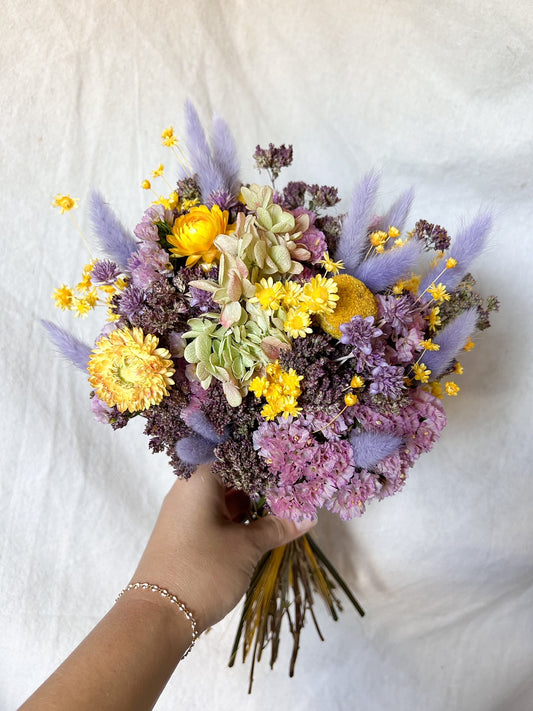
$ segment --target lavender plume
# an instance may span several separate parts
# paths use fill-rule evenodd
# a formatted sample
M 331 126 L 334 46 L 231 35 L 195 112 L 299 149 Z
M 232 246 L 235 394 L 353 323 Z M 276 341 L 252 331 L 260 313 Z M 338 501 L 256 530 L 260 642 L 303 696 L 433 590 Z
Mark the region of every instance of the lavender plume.
M 223 180 L 223 184 L 218 189 L 227 191 L 233 194 L 238 193 L 239 183 L 238 177 L 240 169 L 236 144 L 228 125 L 222 118 L 215 116 L 213 123 L 212 139 L 213 153 L 213 158 Z
M 104 252 L 116 262 L 122 269 L 126 269 L 130 256 L 137 250 L 138 246 L 135 239 L 123 226 L 114 214 L 102 196 L 98 191 L 92 191 L 90 198 L 90 214 L 93 229 Z
M 360 432 L 354 431 L 350 436 L 350 442 L 352 446 L 354 455 L 354 460 L 356 467 L 367 469 L 373 466 L 383 459 L 393 454 L 398 450 L 402 443 L 402 438 L 396 435 L 385 433 L 364 431 Z
M 195 108 L 191 102 L 187 101 L 185 105 L 186 128 L 187 134 L 187 147 L 191 160 L 193 172 L 197 175 L 202 194 L 205 198 L 212 192 L 223 188 L 223 182 L 218 167 L 215 163 L 203 128 L 198 114 Z
M 369 246 L 367 238 L 368 227 L 372 217 L 374 202 L 379 184 L 379 175 L 369 171 L 354 192 L 350 208 L 344 223 L 342 232 L 339 239 L 335 258 L 343 260 L 348 273 L 352 273 L 359 264 Z
M 198 435 L 204 439 L 208 440 L 216 445 L 221 443 L 226 438 L 220 436 L 215 430 L 204 412 L 199 409 L 191 409 L 188 411 L 183 411 L 182 416 L 188 426 Z
M 375 229 L 387 232 L 390 226 L 394 226 L 401 232 L 403 229 L 414 198 L 414 189 L 411 188 L 399 196 L 397 200 L 393 203 L 389 209 L 380 219 Z
M 89 346 L 76 338 L 66 331 L 52 322 L 42 319 L 41 323 L 45 329 L 50 340 L 62 356 L 71 362 L 76 367 L 86 373 L 91 350 Z
M 439 334 L 432 339 L 434 343 L 440 346 L 439 351 L 426 351 L 423 355 L 421 359 L 426 366 L 431 372 L 432 379 L 437 378 L 444 373 L 453 360 L 464 346 L 470 336 L 475 330 L 478 317 L 477 309 L 474 308 L 464 311 L 446 326 L 442 330 Z
M 424 277 L 420 286 L 420 294 L 435 281 L 444 284 L 449 292 L 454 290 L 468 272 L 472 262 L 483 250 L 492 222 L 491 216 L 486 213 L 480 213 L 474 220 L 457 235 L 444 259 L 453 258 L 457 261 L 457 266 L 446 270 L 440 277 L 443 267 L 439 264 Z M 431 297 L 426 293 L 423 300 L 428 301 Z
M 214 449 L 216 445 L 213 441 L 206 439 L 200 435 L 193 435 L 185 438 L 178 441 L 175 446 L 175 450 L 179 458 L 186 463 L 195 466 L 201 464 L 213 462 L 215 459 Z
M 353 270 L 347 269 L 350 274 L 361 281 L 373 292 L 382 291 L 407 275 L 413 270 L 420 255 L 419 243 L 414 240 L 410 240 L 404 246 L 389 250 L 367 259 Z

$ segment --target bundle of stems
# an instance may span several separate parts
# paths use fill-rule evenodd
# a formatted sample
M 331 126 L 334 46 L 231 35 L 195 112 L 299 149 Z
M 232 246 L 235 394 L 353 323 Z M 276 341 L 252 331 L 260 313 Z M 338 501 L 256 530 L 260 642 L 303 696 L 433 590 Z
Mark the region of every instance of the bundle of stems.
M 260 661 L 266 648 L 270 645 L 270 666 L 273 667 L 278 655 L 282 623 L 284 618 L 288 619 L 289 629 L 293 639 L 293 645 L 288 674 L 293 676 L 300 643 L 300 636 L 307 614 L 311 616 L 320 639 L 324 640 L 314 610 L 315 596 L 321 597 L 334 620 L 338 620 L 338 613 L 344 609 L 334 590 L 339 586 L 360 615 L 364 616 L 364 611 L 342 578 L 318 546 L 309 533 L 292 542 L 268 552 L 260 561 L 255 570 L 245 597 L 244 605 L 228 665 L 233 667 L 242 640 L 242 663 L 251 655 L 251 661 L 248 694 L 252 691 L 255 663 Z

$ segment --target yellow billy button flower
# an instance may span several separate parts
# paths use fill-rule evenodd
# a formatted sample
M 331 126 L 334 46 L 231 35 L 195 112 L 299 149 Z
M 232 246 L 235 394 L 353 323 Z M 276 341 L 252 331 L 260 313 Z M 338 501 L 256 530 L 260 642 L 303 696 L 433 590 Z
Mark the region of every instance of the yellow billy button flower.
M 333 281 L 337 288 L 336 295 L 338 299 L 334 313 L 319 314 L 318 321 L 323 330 L 339 340 L 342 335 L 339 326 L 350 321 L 353 316 L 360 315 L 364 318 L 371 316 L 377 317 L 378 311 L 374 295 L 361 281 L 347 274 L 339 274 L 326 281 Z
M 281 282 L 274 282 L 272 277 L 260 279 L 260 282 L 255 284 L 256 288 L 255 294 L 250 300 L 254 302 L 258 302 L 263 310 L 276 310 L 280 308 L 281 302 L 284 296 L 284 289 Z
M 433 343 L 431 339 L 428 339 L 420 341 L 420 346 L 422 346 L 425 350 L 432 351 L 437 351 L 440 349 L 440 345 Z
M 447 381 L 445 384 L 445 390 L 447 395 L 452 396 L 457 396 L 460 390 L 460 387 L 456 385 L 453 381 Z
M 446 286 L 440 282 L 437 286 L 433 283 L 430 287 L 428 287 L 427 291 L 432 297 L 435 300 L 439 303 L 450 300 L 450 296 L 447 292 Z
M 355 405 L 358 401 L 358 396 L 354 393 L 347 393 L 344 397 L 344 401 L 347 407 L 348 406 L 349 407 Z
M 151 184 L 149 180 L 145 179 L 144 179 L 141 184 L 141 187 L 145 190 L 150 190 L 151 188 Z
M 171 147 L 177 145 L 178 141 L 174 133 L 174 128 L 171 126 L 162 131 L 161 136 L 162 144 L 168 147 Z
M 71 308 L 73 303 L 74 294 L 73 289 L 64 284 L 62 284 L 59 288 L 55 289 L 52 295 L 56 307 L 62 310 L 67 310 Z
M 144 335 L 141 328 L 124 328 L 113 330 L 109 336 L 100 338 L 90 356 L 88 367 L 90 383 L 95 390 L 97 396 L 109 406 L 116 406 L 120 412 L 139 412 L 159 403 L 169 392 L 168 387 L 174 384 L 172 377 L 175 371 L 169 352 L 166 348 L 158 348 L 158 338 L 151 334 Z
M 210 264 L 215 260 L 219 253 L 214 244 L 217 235 L 226 234 L 228 229 L 228 212 L 221 210 L 219 206 L 215 205 L 210 209 L 204 205 L 193 208 L 187 213 L 178 217 L 175 221 L 172 229 L 172 233 L 167 236 L 171 253 L 179 257 L 187 257 L 186 266 L 189 267 L 201 260 L 204 264 Z
M 336 302 L 340 299 L 337 293 L 338 289 L 337 284 L 333 278 L 327 278 L 319 274 L 306 283 L 303 288 L 303 300 L 307 309 L 311 313 L 324 315 L 333 313 L 336 306 Z
M 463 348 L 465 351 L 469 351 L 473 349 L 475 347 L 475 343 L 469 338 L 465 344 Z
M 426 383 L 429 381 L 429 377 L 431 373 L 431 370 L 427 369 L 424 363 L 418 363 L 413 365 L 414 378 L 422 383 Z
M 293 338 L 305 338 L 307 334 L 311 334 L 312 332 L 310 314 L 303 308 L 297 308 L 295 309 L 290 309 L 283 325 L 284 330 Z
M 56 194 L 51 206 L 60 208 L 60 213 L 62 214 L 78 207 L 79 202 L 79 198 L 73 198 L 69 195 Z

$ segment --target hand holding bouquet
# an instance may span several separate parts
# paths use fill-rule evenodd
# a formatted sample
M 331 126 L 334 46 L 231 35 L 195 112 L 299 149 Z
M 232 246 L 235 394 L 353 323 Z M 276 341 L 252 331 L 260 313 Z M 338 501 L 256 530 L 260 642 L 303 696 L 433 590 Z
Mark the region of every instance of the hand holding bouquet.
M 53 324 L 47 323 L 49 335 L 64 355 L 89 374 L 92 410 L 98 420 L 120 429 L 133 417 L 143 416 L 151 450 L 166 453 L 177 476 L 189 479 L 197 465 L 208 463 L 226 487 L 245 493 L 249 502 L 244 520 L 271 513 L 297 522 L 314 518 L 323 506 L 346 520 L 362 515 L 368 503 L 398 493 L 416 459 L 433 447 L 446 423 L 442 398 L 458 396 L 463 353 L 474 347 L 473 333 L 489 326 L 489 313 L 499 305 L 493 296 L 485 302 L 477 292 L 469 267 L 483 249 L 491 219 L 482 213 L 451 240 L 444 228 L 419 219 L 407 233 L 404 229 L 414 195 L 408 190 L 386 211 L 375 212 L 379 178 L 371 172 L 357 185 L 346 215 L 332 212 L 339 200 L 336 188 L 295 181 L 276 189 L 280 170 L 292 162 L 292 146 L 257 148 L 254 155 L 258 168 L 269 173 L 271 185 L 241 184 L 234 141 L 224 121 L 215 118 L 210 145 L 194 108 L 187 104 L 187 158 L 171 128 L 162 132 L 163 143 L 173 151 L 179 170 L 165 197 L 157 194 L 131 236 L 122 226 L 99 194 L 92 195 L 92 223 L 106 258 L 91 259 L 75 289 L 62 284 L 53 294 L 58 306 L 82 317 L 100 303 L 107 307 L 107 318 L 92 349 Z M 266 554 L 252 578 L 232 656 L 234 661 L 240 639 L 255 662 L 269 642 L 271 664 L 276 660 L 282 619 L 287 616 L 294 641 L 291 674 L 307 612 L 318 627 L 313 608 L 314 596 L 320 595 L 335 618 L 340 605 L 334 591 L 340 585 L 362 615 L 362 609 L 310 535 Z M 77 202 L 68 196 L 56 195 L 55 204 L 69 214 Z M 153 173 L 153 180 L 167 181 L 162 164 Z

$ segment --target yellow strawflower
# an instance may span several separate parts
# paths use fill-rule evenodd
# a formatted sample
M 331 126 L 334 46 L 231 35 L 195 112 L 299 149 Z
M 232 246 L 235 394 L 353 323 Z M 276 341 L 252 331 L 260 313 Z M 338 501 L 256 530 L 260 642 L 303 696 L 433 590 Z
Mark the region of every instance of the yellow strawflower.
M 187 257 L 186 266 L 189 267 L 201 260 L 204 264 L 211 264 L 217 257 L 219 253 L 213 243 L 218 235 L 227 234 L 228 226 L 228 212 L 221 210 L 219 206 L 215 205 L 210 209 L 204 205 L 192 208 L 188 213 L 179 216 L 175 221 L 171 233 L 167 237 L 170 246 L 170 252 L 179 257 Z
M 450 296 L 447 292 L 446 286 L 440 282 L 437 286 L 433 283 L 429 288 L 428 286 L 427 292 L 439 303 L 450 300 Z
M 158 338 L 151 334 L 144 335 L 141 328 L 123 328 L 114 330 L 108 337 L 101 337 L 90 357 L 88 367 L 90 384 L 95 390 L 97 396 L 109 406 L 116 406 L 120 412 L 139 412 L 159 403 L 169 392 L 168 387 L 174 384 L 172 377 L 175 371 L 169 352 L 166 348 L 158 348 Z
M 445 384 L 445 390 L 448 396 L 457 396 L 460 390 L 460 387 L 456 385 L 453 381 L 447 381 Z
M 440 349 L 440 345 L 433 343 L 431 339 L 428 339 L 420 341 L 420 346 L 422 346 L 425 350 L 432 351 L 437 351 Z
M 322 265 L 327 273 L 331 273 L 336 276 L 344 267 L 344 263 L 342 260 L 336 261 L 332 259 L 327 251 L 323 254 L 323 259 L 317 262 Z
M 73 303 L 74 293 L 73 289 L 64 284 L 62 284 L 59 288 L 55 289 L 52 295 L 56 307 L 62 310 L 67 310 L 71 308 Z
M 178 140 L 174 134 L 174 130 L 172 126 L 168 128 L 163 130 L 161 134 L 162 142 L 163 145 L 170 147 L 177 145 Z
M 79 202 L 79 198 L 73 198 L 69 195 L 56 194 L 51 206 L 60 208 L 60 214 L 62 214 L 78 207 Z
M 424 363 L 420 362 L 422 363 L 417 363 L 413 365 L 414 378 L 422 383 L 426 383 L 429 381 L 429 377 L 431 373 L 431 370 L 427 369 Z

